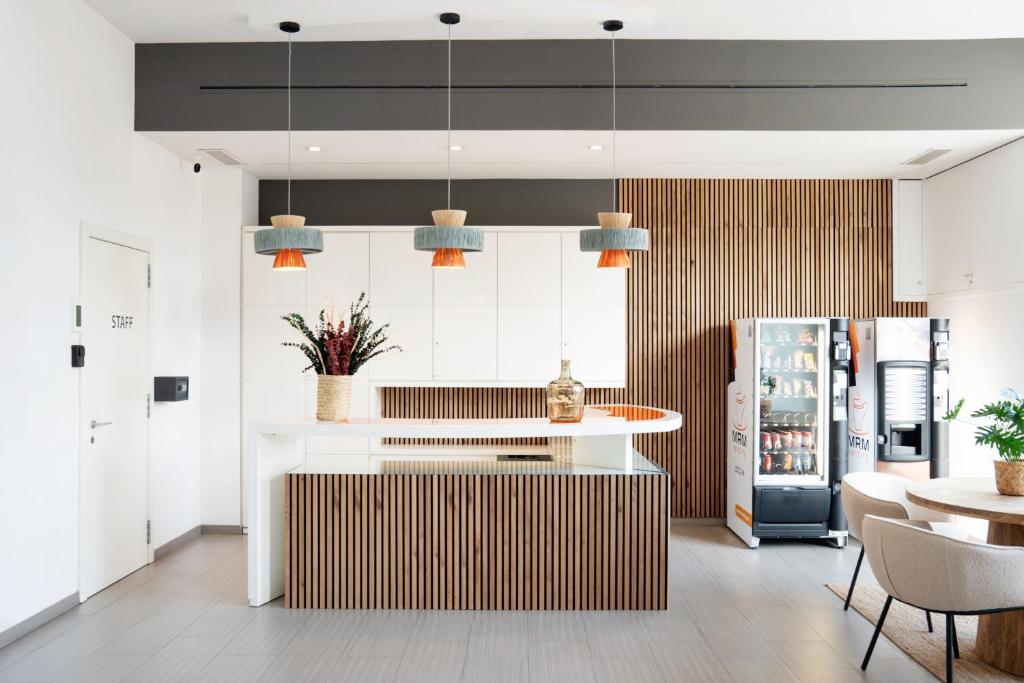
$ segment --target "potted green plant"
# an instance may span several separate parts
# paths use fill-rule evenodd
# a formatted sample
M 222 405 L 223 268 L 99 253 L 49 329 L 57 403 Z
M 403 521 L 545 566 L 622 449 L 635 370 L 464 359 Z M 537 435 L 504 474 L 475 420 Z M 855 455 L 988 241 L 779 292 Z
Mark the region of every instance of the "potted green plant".
M 348 322 L 340 318 L 336 323 L 333 308 L 321 310 L 315 328 L 311 330 L 302 315 L 294 313 L 281 317 L 305 338 L 305 343 L 283 342 L 284 346 L 298 348 L 306 357 L 310 364 L 304 371 L 313 370 L 317 375 L 317 419 L 321 421 L 344 421 L 348 419 L 351 402 L 352 378 L 365 363 L 374 358 L 393 351 L 402 351 L 397 345 L 386 346 L 388 324 L 375 327 L 367 312 L 368 300 L 365 293 L 361 293 L 357 301 L 350 305 Z
M 1003 399 L 986 404 L 971 413 L 971 418 L 988 418 L 990 423 L 978 425 L 961 419 L 975 428 L 975 443 L 995 448 L 1000 457 L 994 461 L 996 485 L 998 492 L 1004 495 L 1024 496 L 1024 400 L 1019 393 L 1011 389 L 1005 389 L 1003 393 Z M 943 417 L 948 421 L 957 420 L 965 404 L 965 400 L 961 399 L 953 409 Z

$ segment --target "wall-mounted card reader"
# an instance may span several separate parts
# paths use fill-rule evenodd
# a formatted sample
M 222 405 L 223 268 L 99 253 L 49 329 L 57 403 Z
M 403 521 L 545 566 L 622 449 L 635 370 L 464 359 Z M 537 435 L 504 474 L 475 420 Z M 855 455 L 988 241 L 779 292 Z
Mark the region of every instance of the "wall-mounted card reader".
M 71 346 L 71 367 L 76 368 L 84 367 L 85 361 L 85 349 L 84 345 L 76 344 Z
M 155 377 L 154 384 L 154 401 L 159 402 L 172 402 L 188 400 L 189 394 L 189 379 L 186 375 L 185 377 Z

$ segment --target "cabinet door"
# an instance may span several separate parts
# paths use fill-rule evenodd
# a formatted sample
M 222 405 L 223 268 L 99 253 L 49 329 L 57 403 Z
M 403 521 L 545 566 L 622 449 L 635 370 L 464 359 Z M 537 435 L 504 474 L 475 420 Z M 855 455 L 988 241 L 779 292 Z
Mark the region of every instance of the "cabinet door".
M 561 237 L 562 259 L 562 305 L 567 307 L 576 306 L 602 306 L 616 308 L 626 306 L 626 269 L 618 268 L 600 268 L 596 266 L 599 254 L 595 252 L 581 252 L 579 248 L 579 233 L 563 233 Z
M 625 308 L 591 307 L 571 307 L 563 309 L 563 357 L 571 360 L 572 376 L 585 384 L 597 383 L 624 386 L 626 371 L 626 327 Z
M 498 238 L 498 306 L 558 305 L 561 295 L 561 244 L 560 235 L 556 233 L 499 233 Z
M 1024 143 L 1014 143 L 988 153 L 970 162 L 971 246 L 971 281 L 976 288 L 1003 286 L 1024 280 L 1024 267 L 1021 262 L 1024 255 Z
M 498 308 L 498 380 L 503 381 L 530 382 L 542 387 L 558 375 L 560 355 L 561 308 L 555 306 L 544 306 L 516 307 L 506 306 Z
M 449 269 L 443 268 L 433 269 L 434 283 L 434 301 L 437 306 L 495 306 L 497 301 L 497 255 L 496 251 L 497 235 L 493 233 L 484 233 L 484 251 L 475 253 L 464 253 L 466 267 L 461 269 Z
M 272 268 L 273 257 L 254 253 L 254 233 L 245 233 L 243 237 L 242 254 L 242 306 L 292 306 L 296 312 L 301 312 L 306 303 L 306 283 L 307 279 L 305 271 L 276 271 Z
M 367 369 L 370 380 L 430 380 L 433 373 L 433 323 L 432 308 L 428 306 L 381 306 L 373 303 L 370 310 L 371 316 L 377 326 L 388 322 L 389 345 L 395 344 L 401 347 L 401 352 L 394 352 L 374 359 L 369 362 Z
M 433 302 L 433 270 L 431 266 L 432 252 L 414 250 L 412 232 L 370 232 L 370 296 L 372 305 L 391 306 L 431 306 Z
M 894 203 L 895 209 L 893 231 L 893 267 L 894 301 L 921 301 L 925 299 L 924 270 L 924 245 L 923 180 L 896 180 L 893 185 Z
M 971 264 L 970 232 L 971 228 L 970 205 L 970 164 L 965 164 L 949 170 L 925 181 L 925 283 L 929 294 L 934 294 L 964 290 L 970 286 Z
M 363 293 L 369 294 L 370 289 L 369 262 L 369 233 L 324 233 L 324 252 L 307 257 L 307 306 L 318 311 L 331 307 L 347 320 L 350 305 Z
M 495 381 L 497 376 L 497 310 L 493 307 L 445 307 L 439 306 L 434 308 L 434 379 L 444 381 Z

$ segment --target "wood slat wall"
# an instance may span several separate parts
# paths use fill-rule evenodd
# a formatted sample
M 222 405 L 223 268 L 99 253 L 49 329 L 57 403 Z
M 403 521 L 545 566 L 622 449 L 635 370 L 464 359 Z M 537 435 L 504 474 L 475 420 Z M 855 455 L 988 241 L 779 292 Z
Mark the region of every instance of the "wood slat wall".
M 286 539 L 285 606 L 298 608 L 559 610 L 666 609 L 670 480 L 666 475 L 434 475 L 290 474 L 286 476 Z
M 650 229 L 651 252 L 635 254 L 628 277 L 627 388 L 623 390 L 587 390 L 587 402 L 632 402 L 682 411 L 686 423 L 680 432 L 638 437 L 636 446 L 673 476 L 672 516 L 683 517 L 724 517 L 725 479 L 725 395 L 729 372 L 728 322 L 734 318 L 782 316 L 926 316 L 926 304 L 892 302 L 892 227 L 891 180 L 623 179 L 619 185 L 620 209 L 634 214 L 634 225 Z M 410 417 L 458 417 L 545 414 L 541 389 L 415 389 L 386 389 L 382 408 L 386 415 Z

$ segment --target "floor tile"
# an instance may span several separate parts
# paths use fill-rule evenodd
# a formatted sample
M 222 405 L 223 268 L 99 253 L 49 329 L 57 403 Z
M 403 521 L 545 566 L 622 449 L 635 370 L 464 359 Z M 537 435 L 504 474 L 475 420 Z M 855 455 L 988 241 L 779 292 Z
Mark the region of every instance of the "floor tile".
M 529 681 L 529 668 L 527 658 L 474 657 L 466 659 L 462 680 L 468 683 L 517 683 Z
M 257 680 L 270 665 L 273 658 L 269 656 L 225 655 L 216 655 L 202 670 L 196 679 L 198 683 L 247 683 Z
M 58 674 L 82 662 L 104 644 L 109 642 L 109 638 L 98 636 L 64 636 L 55 637 L 40 647 L 6 667 L 0 671 L 0 683 L 18 683 L 28 681 L 32 682 L 58 680 Z
M 159 614 L 151 614 L 138 622 L 128 630 L 102 646 L 98 651 L 105 653 L 128 654 L 155 654 L 183 630 L 192 621 L 194 617 Z
M 353 657 L 403 657 L 407 645 L 415 630 L 419 615 L 413 611 L 380 611 L 366 613 L 359 627 L 359 631 L 351 641 L 349 647 L 344 654 Z
M 585 682 L 594 680 L 595 676 L 590 645 L 584 642 L 546 641 L 529 642 L 529 654 L 528 659 L 530 680 L 537 682 L 572 681 Z
M 408 644 L 399 669 L 398 680 L 403 681 L 459 681 L 464 669 L 467 647 L 466 640 L 430 640 L 414 639 Z
M 281 653 L 273 657 L 270 665 L 259 679 L 263 683 L 313 683 L 327 680 L 332 672 L 337 661 L 341 656 L 343 651 L 348 645 L 347 641 L 311 636 L 296 636 L 288 644 Z
M 278 655 L 295 636 L 302 624 L 302 615 L 295 611 L 269 608 L 262 608 L 254 619 L 247 623 L 226 645 L 223 654 L 255 655 Z
M 437 611 L 424 611 L 420 614 L 412 639 L 449 640 L 464 640 L 468 639 L 475 616 L 474 612 L 466 611 L 454 611 L 441 610 Z
M 382 683 L 396 680 L 402 659 L 398 657 L 350 657 L 344 656 L 338 659 L 328 679 L 331 683 Z
M 480 657 L 503 658 L 527 658 L 528 628 L 528 620 L 494 613 L 481 613 L 476 616 L 470 633 L 467 657 L 476 658 Z
M 595 657 L 593 661 L 596 680 L 600 683 L 660 683 L 666 680 L 661 672 L 655 659 L 617 658 Z
M 698 683 L 730 681 L 731 679 L 712 649 L 703 642 L 693 641 L 677 641 L 675 642 L 661 642 L 652 644 L 653 655 L 663 676 L 669 681 L 690 682 Z
M 128 676 L 127 680 L 157 683 L 189 681 L 195 680 L 208 663 L 223 649 L 227 642 L 225 638 L 189 638 L 177 637 Z
M 735 683 L 799 683 L 799 678 L 778 658 L 771 658 L 727 658 L 720 660 Z

